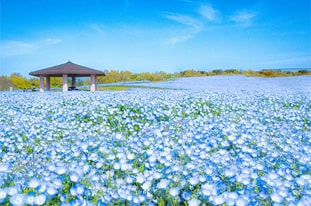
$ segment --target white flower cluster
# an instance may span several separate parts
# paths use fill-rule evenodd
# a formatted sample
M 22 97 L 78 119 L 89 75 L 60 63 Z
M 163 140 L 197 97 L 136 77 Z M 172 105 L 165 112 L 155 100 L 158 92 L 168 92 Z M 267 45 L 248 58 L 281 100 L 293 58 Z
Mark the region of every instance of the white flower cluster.
M 45 204 L 66 205 L 103 205 L 107 203 L 138 205 L 178 205 L 182 204 L 195 205 L 209 204 L 218 205 L 272 205 L 308 205 L 311 201 L 311 97 L 310 91 L 263 90 L 227 90 L 219 91 L 195 90 L 167 90 L 137 89 L 127 91 L 48 93 L 0 93 L 0 204 L 10 203 L 14 205 L 41 205 Z

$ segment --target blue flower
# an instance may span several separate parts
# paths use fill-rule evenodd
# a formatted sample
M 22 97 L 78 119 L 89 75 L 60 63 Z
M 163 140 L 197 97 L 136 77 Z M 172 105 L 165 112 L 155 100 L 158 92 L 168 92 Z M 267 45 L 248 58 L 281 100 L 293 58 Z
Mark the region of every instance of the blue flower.
M 0 188 L 0 203 L 3 203 L 5 200 L 7 196 L 7 191 L 4 189 Z
M 25 195 L 17 193 L 15 194 L 14 195 L 10 197 L 10 203 L 14 206 L 21 206 L 25 205 L 26 201 L 26 199 Z
M 75 172 L 72 172 L 72 174 L 71 172 L 69 176 L 71 181 L 74 182 L 78 182 L 79 181 L 81 177 Z
M 30 192 L 26 194 L 26 203 L 32 205 L 35 203 L 36 196 L 35 192 Z

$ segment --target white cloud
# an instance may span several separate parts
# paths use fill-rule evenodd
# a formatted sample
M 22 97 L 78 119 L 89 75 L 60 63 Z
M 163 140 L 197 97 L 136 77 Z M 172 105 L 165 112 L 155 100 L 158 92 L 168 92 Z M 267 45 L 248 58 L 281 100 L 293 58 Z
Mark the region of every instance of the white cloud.
M 206 18 L 208 20 L 212 22 L 218 22 L 222 19 L 221 18 L 219 11 L 208 5 L 202 5 L 199 9 L 199 14 Z
M 90 24 L 89 26 L 90 28 L 98 33 L 103 34 L 105 33 L 105 29 L 103 25 L 98 23 L 93 23 L 95 24 Z
M 168 40 L 166 43 L 166 44 L 171 45 L 175 45 L 175 44 L 183 42 L 188 40 L 194 37 L 192 36 L 194 35 L 184 35 L 180 36 L 176 36 L 169 39 Z
M 12 56 L 16 56 L 28 54 L 32 53 L 38 50 L 39 49 L 47 47 L 62 42 L 62 41 L 63 40 L 59 39 L 45 38 L 47 39 L 43 39 L 35 41 L 22 41 L 10 40 L 6 40 L 0 41 L 0 58 L 2 58 Z
M 193 28 L 197 32 L 199 32 L 202 28 L 202 23 L 199 21 L 193 18 L 186 15 L 175 14 L 173 15 L 166 15 L 165 17 L 176 22 L 181 24 L 186 25 Z
M 235 22 L 235 23 L 240 25 L 243 26 L 251 26 L 253 24 L 253 20 L 256 15 L 255 13 L 251 12 L 240 12 L 235 14 L 231 16 L 230 16 L 229 20 Z
M 50 45 L 57 44 L 63 41 L 60 39 L 54 39 L 48 38 L 41 41 L 44 43 L 46 43 L 46 45 Z
M 180 24 L 182 24 L 190 28 L 191 28 L 191 31 L 187 30 L 186 33 L 183 31 L 184 34 L 177 35 L 172 37 L 165 41 L 165 44 L 172 45 L 178 44 L 179 43 L 184 42 L 194 37 L 196 33 L 200 32 L 202 30 L 203 24 L 199 21 L 191 17 L 186 15 L 177 14 L 173 14 L 171 15 L 167 15 L 165 16 L 166 18 L 174 21 Z
M 21 55 L 33 52 L 36 48 L 33 44 L 21 41 L 18 41 L 10 40 L 8 41 L 1 41 L 0 44 L 1 51 L 0 53 L 0 57 L 4 57 Z

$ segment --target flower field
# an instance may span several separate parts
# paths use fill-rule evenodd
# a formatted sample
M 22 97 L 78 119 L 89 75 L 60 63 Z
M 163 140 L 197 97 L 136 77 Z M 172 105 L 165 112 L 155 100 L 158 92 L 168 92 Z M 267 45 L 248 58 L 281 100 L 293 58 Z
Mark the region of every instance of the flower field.
M 200 88 L 183 90 L 134 89 L 125 91 L 83 92 L 12 93 L 4 92 L 0 93 L 0 205 L 194 205 L 311 205 L 311 91 L 260 89 L 208 90 Z

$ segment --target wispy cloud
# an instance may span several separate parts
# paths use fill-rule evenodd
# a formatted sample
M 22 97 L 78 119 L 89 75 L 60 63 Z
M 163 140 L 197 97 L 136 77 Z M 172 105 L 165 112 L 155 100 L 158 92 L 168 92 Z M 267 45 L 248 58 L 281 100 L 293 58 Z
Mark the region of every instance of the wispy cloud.
M 1 50 L 0 55 L 1 58 L 12 56 L 17 56 L 22 55 L 29 54 L 36 51 L 36 50 L 62 42 L 62 40 L 61 39 L 45 38 L 47 39 L 43 39 L 35 41 L 22 41 L 10 40 L 6 40 L 0 41 L 0 46 Z
M 0 41 L 1 52 L 0 53 L 0 57 L 4 57 L 15 56 L 26 54 L 33 52 L 36 48 L 35 45 L 34 45 L 30 43 L 21 41 L 16 41 L 10 40 L 8 41 Z
M 209 21 L 214 22 L 220 22 L 221 18 L 220 12 L 212 7 L 208 5 L 202 5 L 199 9 L 198 11 L 200 15 L 201 15 Z
M 235 14 L 231 16 L 230 16 L 229 20 L 239 25 L 247 27 L 252 25 L 253 23 L 254 17 L 257 15 L 253 12 L 239 12 Z
M 90 24 L 89 27 L 93 30 L 98 33 L 103 34 L 105 33 L 105 29 L 103 25 L 99 23 L 93 23 L 95 24 Z
M 166 18 L 183 25 L 184 25 L 191 29 L 189 30 L 183 31 L 183 34 L 180 34 L 172 37 L 165 41 L 165 43 L 169 45 L 174 45 L 183 42 L 187 41 L 193 38 L 195 35 L 196 34 L 201 31 L 203 26 L 202 22 L 196 19 L 186 15 L 176 14 L 165 15 Z
M 202 23 L 199 21 L 191 17 L 186 15 L 177 14 L 174 14 L 170 15 L 166 15 L 165 17 L 168 19 L 172 20 L 176 22 L 190 27 L 196 30 L 196 32 L 200 31 L 202 28 Z
M 60 39 L 56 39 L 48 38 L 41 41 L 41 43 L 44 43 L 40 45 L 44 46 L 51 45 L 60 43 L 61 42 L 63 41 Z
M 189 34 L 190 35 L 185 35 L 172 37 L 166 41 L 166 44 L 171 45 L 175 45 L 175 44 L 183 42 L 193 38 L 193 35 Z

